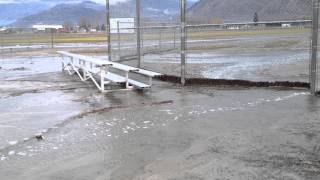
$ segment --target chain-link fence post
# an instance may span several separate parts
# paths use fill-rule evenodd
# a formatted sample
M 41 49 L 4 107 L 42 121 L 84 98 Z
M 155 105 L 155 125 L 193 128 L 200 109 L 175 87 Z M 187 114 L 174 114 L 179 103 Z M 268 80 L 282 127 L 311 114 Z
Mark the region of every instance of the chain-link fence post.
M 141 51 L 140 51 L 142 55 L 142 57 L 141 57 L 143 60 L 144 52 L 144 33 L 143 29 L 144 31 L 143 27 L 140 32 L 141 42 Z
M 110 23 L 110 5 L 109 0 L 106 0 L 106 26 L 107 42 L 108 50 L 107 48 L 108 52 L 108 59 L 109 61 L 113 60 L 111 58 L 111 34 L 110 30 L 111 32 L 110 28 L 111 30 Z
M 54 46 L 54 29 L 52 28 L 50 29 L 51 41 L 51 47 L 53 50 Z
M 163 29 L 159 28 L 159 50 L 161 53 L 162 49 L 162 30 Z
M 312 53 L 311 57 L 310 74 L 310 81 L 311 91 L 312 93 L 316 93 L 317 89 L 317 66 L 318 46 L 318 42 L 319 18 L 319 4 L 320 0 L 313 0 L 313 21 L 312 40 Z
M 120 21 L 117 21 L 117 36 L 118 46 L 118 50 L 119 60 L 121 60 L 121 43 L 120 28 Z
M 136 25 L 137 41 L 137 54 L 138 68 L 142 67 L 141 66 L 141 36 L 140 23 L 141 17 L 140 19 L 141 14 L 140 9 L 140 0 L 136 0 Z
M 186 0 L 181 0 L 181 6 L 180 10 L 181 20 L 180 24 L 181 26 L 181 84 L 184 85 L 186 84 L 186 76 L 185 78 L 186 72 L 185 73 L 186 69 Z
M 174 47 L 175 49 L 176 47 L 176 29 L 174 29 L 173 39 Z

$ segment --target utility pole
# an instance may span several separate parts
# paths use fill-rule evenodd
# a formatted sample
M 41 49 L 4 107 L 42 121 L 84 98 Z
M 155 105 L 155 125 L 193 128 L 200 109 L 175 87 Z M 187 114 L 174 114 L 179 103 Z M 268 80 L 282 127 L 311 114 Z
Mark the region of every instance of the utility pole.
M 317 68 L 318 44 L 318 39 L 319 21 L 319 4 L 320 0 L 313 0 L 313 21 L 312 40 L 312 53 L 311 57 L 310 74 L 310 83 L 311 91 L 314 95 L 316 93 L 317 89 Z
M 108 54 L 108 60 L 111 61 L 112 61 L 111 54 L 112 54 L 111 51 L 111 39 L 110 24 L 110 4 L 109 0 L 106 0 L 106 30 L 107 38 Z
M 52 27 L 50 33 L 51 31 L 51 47 L 53 50 L 54 46 L 54 30 Z
M 140 9 L 141 7 L 140 0 L 136 0 L 136 18 L 135 23 L 136 21 L 136 26 L 137 42 L 137 54 L 138 68 L 141 68 L 141 31 L 140 27 L 141 13 Z
M 180 8 L 181 10 L 180 14 L 181 16 L 181 51 L 181 84 L 184 85 L 186 84 L 186 0 L 181 0 Z
M 118 47 L 119 61 L 121 60 L 121 42 L 120 27 L 120 21 L 117 21 L 117 35 Z

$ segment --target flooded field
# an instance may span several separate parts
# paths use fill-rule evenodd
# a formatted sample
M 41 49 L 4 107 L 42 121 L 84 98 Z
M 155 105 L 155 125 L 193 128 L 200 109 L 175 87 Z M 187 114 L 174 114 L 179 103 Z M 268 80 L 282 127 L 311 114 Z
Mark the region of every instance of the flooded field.
M 265 179 L 318 179 L 320 174 L 319 161 L 319 131 L 320 99 L 309 94 L 307 90 L 212 87 L 181 87 L 177 85 L 156 81 L 153 89 L 148 92 L 124 91 L 105 94 L 101 94 L 89 85 L 82 86 L 73 79 L 58 72 L 27 76 L 22 79 L 29 82 L 47 79 L 49 84 L 65 88 L 43 89 L 39 92 L 25 93 L 1 99 L 1 127 L 0 172 L 2 179 L 11 180 L 63 179 L 68 180 L 85 178 L 90 179 L 182 179 L 213 179 L 222 178 L 238 180 L 267 178 Z M 37 140 L 32 133 L 40 133 L 44 136 L 44 140 Z
M 61 65 L 56 57 L 28 57 L 30 58 L 16 57 L 18 58 L 2 59 L 0 61 L 0 83 L 1 81 L 0 90 L 0 149 L 28 140 L 38 133 L 44 132 L 58 124 L 64 119 L 80 112 L 81 106 L 80 104 L 72 101 L 75 97 L 73 95 L 53 90 L 55 89 L 66 86 L 67 82 L 60 81 L 59 79 L 45 78 L 37 79 L 31 78 L 40 74 L 52 73 L 60 71 Z
M 316 180 L 320 178 L 320 122 L 320 99 L 310 94 L 308 89 L 230 87 L 194 86 L 182 86 L 156 80 L 151 91 L 119 91 L 103 94 L 99 93 L 92 83 L 83 83 L 75 76 L 70 76 L 62 72 L 58 56 L 30 56 L 24 57 L 14 56 L 0 59 L 0 180 L 37 180 L 120 179 L 146 180 L 227 179 L 233 180 L 264 179 L 289 179 Z M 257 81 L 308 81 L 308 64 L 309 54 L 305 49 L 296 50 L 285 48 L 278 50 L 270 49 L 266 51 L 259 50 L 243 51 L 239 49 L 232 51 L 225 49 L 218 49 L 214 51 L 192 50 L 188 55 L 188 75 L 192 77 L 235 79 L 243 79 Z M 160 53 L 150 53 L 143 56 L 143 64 L 145 68 L 176 75 L 180 73 L 179 54 L 174 51 Z M 106 59 L 104 55 L 91 53 L 90 56 Z M 124 61 L 134 65 L 137 61 Z
M 33 57 L 32 56 L 28 57 L 4 58 L 0 59 L 0 79 L 2 80 L 7 79 L 11 79 L 20 78 L 26 76 L 30 76 L 30 75 L 43 73 L 54 72 L 61 70 L 61 62 L 60 64 L 57 58 L 58 57 Z
M 216 79 L 240 79 L 256 81 L 273 81 L 280 80 L 287 81 L 285 80 L 308 82 L 308 73 L 309 53 L 304 51 L 273 51 L 271 52 L 250 52 L 245 53 L 219 52 L 203 53 L 199 52 L 195 52 L 188 54 L 187 63 L 193 65 L 206 66 L 201 68 L 201 76 L 205 78 Z M 180 64 L 180 54 L 159 54 L 157 55 L 146 55 L 144 58 L 144 62 L 151 63 L 158 63 L 162 64 L 166 63 L 171 64 Z M 291 72 L 292 77 L 281 77 L 281 72 L 284 75 L 296 67 L 295 72 Z M 299 75 L 306 75 L 300 78 L 294 77 Z M 264 71 L 270 71 L 270 74 L 267 73 L 263 74 Z M 279 75 L 279 77 L 275 76 Z

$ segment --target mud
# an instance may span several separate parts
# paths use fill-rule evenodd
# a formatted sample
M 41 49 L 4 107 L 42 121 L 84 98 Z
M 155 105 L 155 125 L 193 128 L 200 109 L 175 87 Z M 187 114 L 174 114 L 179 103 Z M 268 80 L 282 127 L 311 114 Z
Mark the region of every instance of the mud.
M 186 85 L 192 86 L 193 85 L 201 85 L 222 86 L 231 86 L 252 87 L 278 87 L 299 88 L 304 88 L 308 89 L 310 88 L 310 84 L 309 83 L 297 82 L 288 82 L 290 81 L 282 82 L 257 82 L 242 80 L 237 80 L 219 79 L 215 79 L 195 78 L 190 78 L 186 79 Z M 159 77 L 156 78 L 158 79 L 166 82 L 177 83 L 181 83 L 181 77 L 166 75 Z

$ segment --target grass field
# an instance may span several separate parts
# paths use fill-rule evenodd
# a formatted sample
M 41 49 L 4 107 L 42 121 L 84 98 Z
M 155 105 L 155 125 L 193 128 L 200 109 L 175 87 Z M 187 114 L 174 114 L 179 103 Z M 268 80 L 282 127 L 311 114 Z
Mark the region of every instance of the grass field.
M 264 28 L 262 29 L 256 29 L 250 30 L 252 29 L 232 30 L 218 30 L 214 31 L 206 29 L 190 29 L 188 32 L 188 38 L 205 39 L 209 37 L 218 37 L 239 36 L 248 36 L 253 35 L 251 36 L 266 35 L 273 35 L 294 34 L 298 34 L 311 32 L 311 29 L 307 28 Z
M 265 28 L 263 29 L 237 30 L 227 30 L 193 29 L 188 30 L 188 39 L 207 39 L 217 37 L 227 37 L 248 36 L 271 35 L 296 34 L 307 33 L 311 30 L 307 28 Z M 52 39 L 50 33 L 22 33 L 20 34 L 0 34 L 0 45 L 4 46 L 7 45 L 14 45 L 18 44 L 22 45 L 35 44 L 40 44 L 51 43 Z M 53 39 L 54 43 L 95 43 L 106 42 L 107 38 L 105 33 L 62 33 L 58 34 L 54 34 Z M 144 40 L 159 40 L 159 30 L 152 32 L 144 33 L 143 36 Z M 174 30 L 170 31 L 166 30 L 165 32 L 162 32 L 161 37 L 164 40 L 172 40 L 174 37 Z M 135 34 L 121 34 L 121 41 L 135 41 Z M 118 35 L 114 34 L 111 37 L 113 41 L 116 41 Z M 176 33 L 176 39 L 179 39 L 179 35 Z
M 51 34 L 49 33 L 24 33 L 22 34 L 0 34 L 0 37 L 1 45 L 6 45 L 21 44 L 25 45 L 32 44 L 47 43 L 51 43 L 52 39 Z M 80 43 L 93 42 L 91 43 L 100 42 L 106 42 L 107 38 L 105 34 L 103 33 L 62 33 L 58 34 L 54 34 L 53 39 L 54 43 Z

